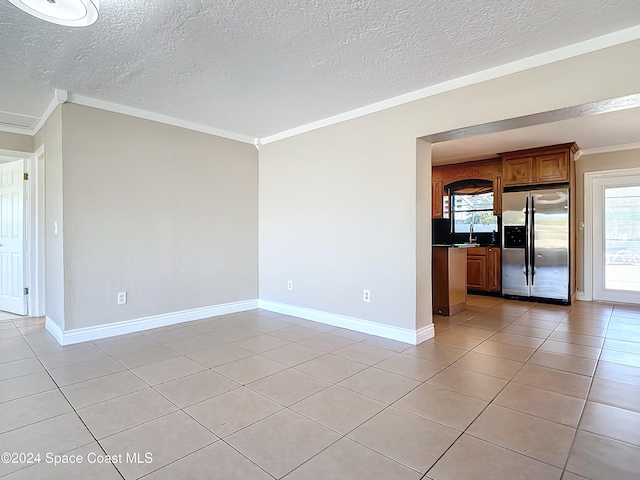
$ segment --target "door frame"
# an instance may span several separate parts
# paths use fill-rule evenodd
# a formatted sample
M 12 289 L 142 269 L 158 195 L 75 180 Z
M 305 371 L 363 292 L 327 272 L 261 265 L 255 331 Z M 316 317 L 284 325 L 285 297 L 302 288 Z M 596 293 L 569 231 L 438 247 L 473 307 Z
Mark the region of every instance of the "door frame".
M 43 144 L 34 152 L 28 152 L 0 149 L 0 155 L 11 157 L 24 161 L 24 171 L 30 176 L 24 191 L 24 229 L 24 279 L 25 287 L 29 288 L 29 296 L 27 304 L 27 316 L 32 317 L 45 316 L 44 294 L 45 288 L 45 251 L 44 247 L 45 243 L 44 229 L 45 225 L 45 205 L 44 201 L 45 189 L 45 177 L 44 173 L 45 149 Z
M 584 237 L 583 269 L 584 293 L 584 300 L 589 301 L 593 301 L 593 277 L 594 265 L 593 256 L 594 230 L 596 226 L 596 220 L 594 217 L 595 200 L 594 195 L 595 188 L 594 187 L 596 180 L 622 176 L 627 175 L 640 175 L 640 168 L 625 168 L 621 169 L 589 172 L 585 172 L 584 177 L 584 220 L 585 224 Z M 589 212 L 587 215 L 587 208 L 589 208 Z

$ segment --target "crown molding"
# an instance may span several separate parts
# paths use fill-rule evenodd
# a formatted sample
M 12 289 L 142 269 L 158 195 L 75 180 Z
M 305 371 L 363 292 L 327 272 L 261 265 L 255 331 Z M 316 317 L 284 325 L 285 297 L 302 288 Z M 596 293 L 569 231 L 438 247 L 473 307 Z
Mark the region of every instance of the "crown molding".
M 277 141 L 356 118 L 447 92 L 531 69 L 604 49 L 621 44 L 640 39 L 640 26 L 636 26 L 539 54 L 448 81 L 401 95 L 376 103 L 281 132 L 260 139 L 261 146 Z
M 598 154 L 614 152 L 620 151 L 640 149 L 640 142 L 632 143 L 616 145 L 584 149 L 579 150 L 575 156 L 576 160 L 584 156 Z
M 110 102 L 70 93 L 68 100 L 69 103 L 91 107 L 153 121 L 161 123 L 221 137 L 249 144 L 256 145 L 257 139 L 252 137 L 211 127 L 165 115 Z

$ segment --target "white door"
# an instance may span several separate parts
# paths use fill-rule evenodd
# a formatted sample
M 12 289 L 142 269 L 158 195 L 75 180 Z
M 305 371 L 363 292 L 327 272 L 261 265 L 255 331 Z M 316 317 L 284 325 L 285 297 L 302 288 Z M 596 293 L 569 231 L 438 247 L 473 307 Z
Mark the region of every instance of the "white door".
M 8 163 L 0 164 L 0 310 L 22 315 L 27 314 L 27 298 L 24 292 L 24 211 L 24 161 L 20 160 Z
M 631 303 L 640 303 L 640 174 L 623 175 L 619 175 L 593 179 L 593 185 L 593 296 L 594 300 Z

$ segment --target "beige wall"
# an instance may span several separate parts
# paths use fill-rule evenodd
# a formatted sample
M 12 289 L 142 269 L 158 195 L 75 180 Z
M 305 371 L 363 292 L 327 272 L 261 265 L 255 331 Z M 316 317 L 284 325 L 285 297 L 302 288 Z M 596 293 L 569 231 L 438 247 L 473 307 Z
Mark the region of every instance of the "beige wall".
M 65 326 L 67 330 L 257 298 L 258 264 L 257 226 L 258 222 L 258 155 L 255 146 L 132 117 L 66 103 L 63 110 L 64 248 L 65 301 L 64 306 Z M 127 305 L 117 305 L 117 294 L 120 290 L 128 293 Z
M 417 267 L 431 261 L 430 244 L 417 244 L 418 237 L 416 138 L 426 135 L 477 124 L 550 110 L 638 92 L 640 83 L 640 62 L 628 62 L 640 54 L 640 41 L 626 44 L 428 98 L 262 146 L 260 158 L 260 298 L 381 323 L 392 326 L 415 329 L 422 322 L 416 319 L 418 306 L 416 291 L 431 292 L 431 281 L 417 285 Z M 362 302 L 363 288 L 371 289 L 371 304 Z M 294 281 L 294 291 L 287 291 L 287 280 Z
M 577 217 L 578 222 L 583 222 L 591 213 L 588 206 L 590 202 L 585 203 L 584 192 L 584 174 L 589 172 L 619 170 L 629 168 L 640 168 L 640 149 L 629 150 L 614 152 L 581 156 L 576 163 L 576 179 L 577 187 L 576 191 L 577 197 L 576 203 Z M 584 291 L 585 274 L 584 269 L 584 231 L 578 233 L 577 242 L 577 290 Z
M 4 132 L 0 132 L 0 150 L 9 150 L 19 152 L 26 152 L 30 153 L 34 151 L 33 146 L 33 137 L 31 136 L 11 133 Z

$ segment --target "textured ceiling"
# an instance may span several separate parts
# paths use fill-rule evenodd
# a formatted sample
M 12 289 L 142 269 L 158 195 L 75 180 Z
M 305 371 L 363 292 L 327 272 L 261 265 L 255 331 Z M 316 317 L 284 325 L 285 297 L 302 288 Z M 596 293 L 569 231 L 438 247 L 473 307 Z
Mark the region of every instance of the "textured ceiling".
M 475 72 L 640 24 L 639 0 L 448 0 L 200 0 L 100 0 L 101 16 L 95 25 L 80 30 L 52 25 L 30 17 L 4 0 L 0 0 L 0 111 L 40 118 L 52 98 L 54 89 L 129 106 L 252 137 L 263 137 Z

